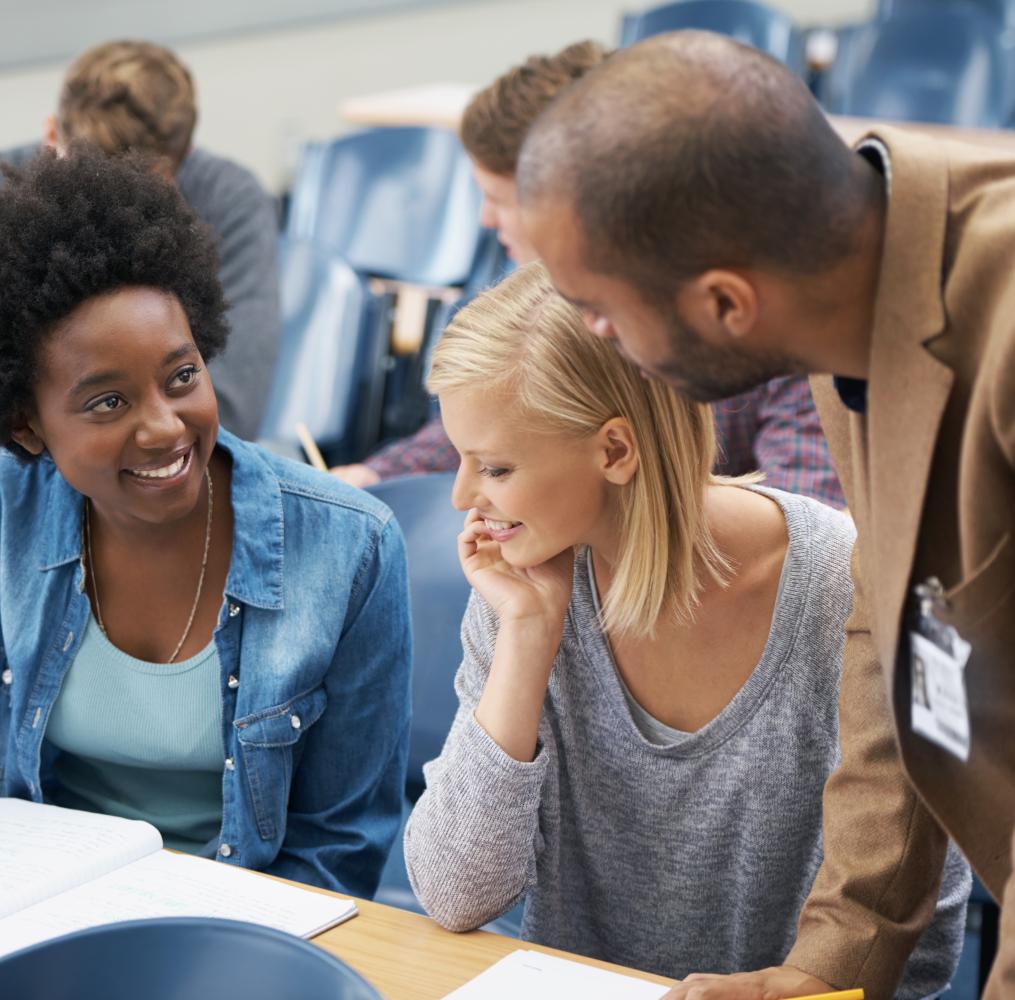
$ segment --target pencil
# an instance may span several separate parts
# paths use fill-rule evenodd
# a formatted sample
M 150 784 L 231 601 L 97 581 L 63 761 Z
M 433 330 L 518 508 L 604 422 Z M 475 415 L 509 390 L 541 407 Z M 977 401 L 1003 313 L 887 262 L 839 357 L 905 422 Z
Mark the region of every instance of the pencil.
M 843 991 L 837 991 L 795 998 L 798 1000 L 834 1000 L 864 1000 L 864 993 L 863 989 L 851 989 Z
M 328 472 L 328 467 L 324 460 L 318 447 L 304 422 L 296 422 L 295 429 L 302 447 L 312 466 L 321 471 Z

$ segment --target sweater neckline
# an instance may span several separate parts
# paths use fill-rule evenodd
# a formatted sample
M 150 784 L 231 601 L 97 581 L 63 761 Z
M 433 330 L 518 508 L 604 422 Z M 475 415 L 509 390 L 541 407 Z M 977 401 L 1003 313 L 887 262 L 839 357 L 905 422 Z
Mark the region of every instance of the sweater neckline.
M 760 659 L 745 682 L 725 707 L 706 725 L 673 743 L 659 744 L 647 739 L 637 725 L 625 697 L 621 678 L 608 638 L 599 625 L 599 602 L 595 586 L 590 549 L 585 548 L 577 559 L 569 623 L 586 666 L 595 677 L 603 697 L 604 709 L 612 714 L 616 729 L 629 749 L 672 757 L 696 758 L 714 751 L 752 719 L 765 702 L 796 644 L 811 581 L 810 526 L 802 501 L 781 491 L 757 486 L 745 487 L 768 496 L 779 505 L 787 525 L 788 543 L 780 581 L 781 593 L 774 610 L 768 636 Z

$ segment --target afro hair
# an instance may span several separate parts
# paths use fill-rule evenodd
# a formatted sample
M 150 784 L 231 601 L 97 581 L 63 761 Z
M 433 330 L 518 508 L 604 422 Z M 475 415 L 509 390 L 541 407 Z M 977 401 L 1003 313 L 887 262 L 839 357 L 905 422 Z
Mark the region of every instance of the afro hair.
M 31 412 L 41 344 L 52 330 L 86 300 L 127 287 L 150 287 L 176 297 L 185 312 L 196 345 L 206 362 L 223 349 L 228 331 L 213 234 L 185 202 L 175 186 L 152 170 L 151 161 L 133 153 L 113 158 L 86 144 L 73 144 L 65 157 L 44 150 L 22 170 L 5 167 L 6 182 L 0 189 L 0 442 L 22 459 L 28 454 L 12 441 L 11 430 Z

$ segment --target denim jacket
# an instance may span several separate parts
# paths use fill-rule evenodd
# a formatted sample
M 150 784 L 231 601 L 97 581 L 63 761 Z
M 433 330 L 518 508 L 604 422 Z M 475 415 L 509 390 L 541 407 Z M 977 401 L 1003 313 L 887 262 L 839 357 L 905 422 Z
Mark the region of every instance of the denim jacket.
M 383 503 L 328 476 L 279 458 L 220 429 L 218 444 L 232 459 L 233 549 L 215 639 L 219 658 L 223 754 L 221 831 L 209 850 L 219 860 L 358 895 L 371 897 L 400 822 L 409 732 L 411 643 L 404 545 L 396 522 Z M 55 747 L 44 739 L 50 712 L 79 647 L 91 611 L 84 585 L 81 529 L 84 498 L 67 483 L 47 456 L 24 465 L 3 451 L 0 462 L 0 794 L 45 801 Z

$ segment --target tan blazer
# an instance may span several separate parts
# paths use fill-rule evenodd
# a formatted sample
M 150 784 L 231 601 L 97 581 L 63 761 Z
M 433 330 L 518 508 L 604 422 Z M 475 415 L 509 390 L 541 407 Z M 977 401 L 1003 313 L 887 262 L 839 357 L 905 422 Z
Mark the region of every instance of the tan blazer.
M 891 170 L 885 241 L 875 311 L 866 414 L 855 414 L 844 406 L 830 379 L 814 379 L 814 395 L 858 531 L 853 570 L 858 596 L 850 623 L 843 681 L 842 730 L 843 764 L 826 789 L 826 861 L 801 917 L 800 942 L 788 961 L 819 967 L 822 942 L 855 941 L 858 981 L 870 982 L 868 996 L 884 996 L 898 961 L 893 955 L 929 915 L 944 847 L 934 822 L 953 837 L 995 899 L 1003 898 L 1001 948 L 986 997 L 1015 996 L 1015 888 L 1011 879 L 1015 804 L 1015 160 L 982 149 L 933 141 L 884 127 L 873 134 L 889 148 Z M 899 654 L 910 587 L 933 574 L 946 588 L 950 619 L 974 648 L 965 671 L 973 743 L 967 764 L 911 731 L 908 657 Z M 891 783 L 897 749 L 917 798 Z M 882 736 L 885 710 L 894 722 L 897 748 Z M 865 806 L 850 797 L 869 786 Z M 871 639 L 880 676 L 871 674 Z

